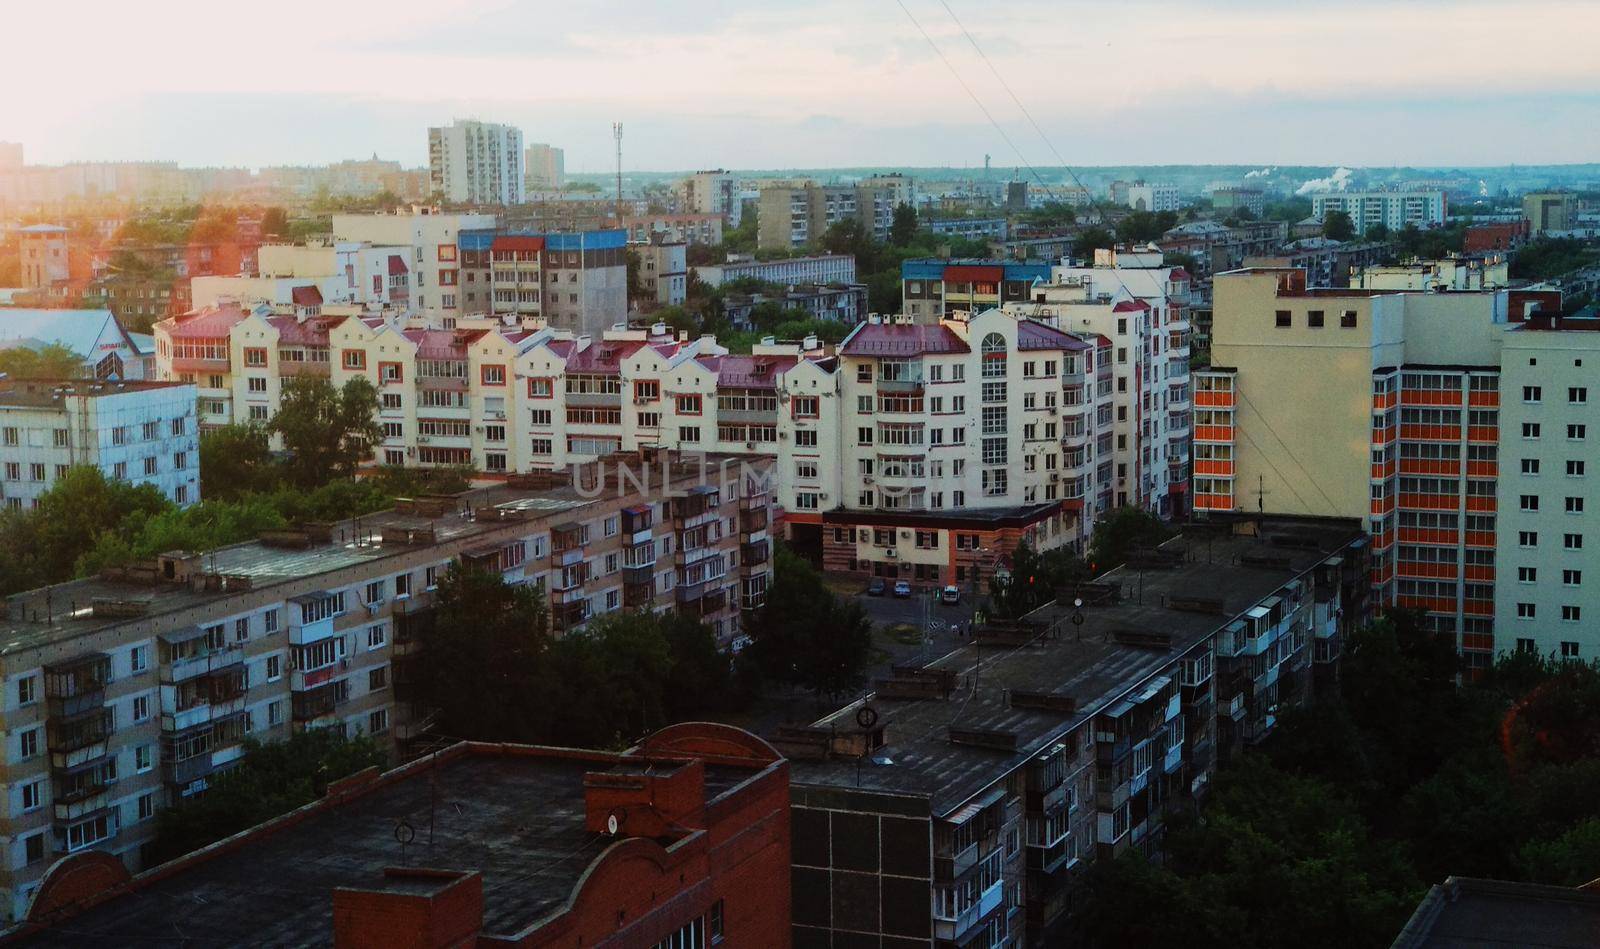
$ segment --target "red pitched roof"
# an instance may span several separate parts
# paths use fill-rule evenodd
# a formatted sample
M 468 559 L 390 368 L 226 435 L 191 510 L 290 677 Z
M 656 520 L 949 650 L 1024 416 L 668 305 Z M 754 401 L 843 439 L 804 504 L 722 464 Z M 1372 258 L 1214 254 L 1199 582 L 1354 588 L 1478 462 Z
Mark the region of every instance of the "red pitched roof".
M 796 356 L 767 356 L 727 355 L 700 357 L 698 361 L 716 371 L 718 388 L 775 389 L 778 379 L 800 361 Z
M 388 258 L 388 276 L 395 276 L 404 275 L 408 273 L 408 269 L 402 256 L 397 254 L 391 254 Z
M 176 318 L 176 323 L 168 328 L 168 335 L 173 339 L 196 338 L 214 339 L 227 337 L 231 328 L 250 315 L 236 305 L 231 304 L 193 312 Z
M 1169 279 L 1176 281 L 1189 281 L 1193 279 L 1184 267 L 1178 266 L 1171 271 Z
M 1018 349 L 1023 351 L 1036 350 L 1054 350 L 1081 351 L 1089 348 L 1089 344 L 1074 336 L 1044 324 L 1029 320 L 1025 320 L 1018 323 Z
M 970 353 L 970 347 L 954 331 L 943 325 L 925 325 L 866 323 L 859 326 L 841 345 L 840 352 L 845 355 L 858 356 L 909 356 L 931 354 Z
M 619 342 L 597 342 L 580 352 L 572 355 L 568 360 L 566 367 L 567 372 L 583 372 L 601 374 L 611 374 L 620 372 L 620 362 L 646 345 L 643 341 L 632 340 Z
M 296 306 L 320 306 L 323 302 L 323 298 L 319 288 L 314 285 L 295 286 L 291 290 L 291 301 Z
M 1113 307 L 1113 312 L 1133 312 L 1146 310 L 1150 309 L 1150 305 L 1146 302 L 1142 300 L 1126 300 L 1118 303 Z
M 292 316 L 271 316 L 266 320 L 279 331 L 279 342 L 283 344 L 318 346 L 325 346 L 329 344 L 328 329 L 342 320 L 340 318 L 299 320 Z
M 516 235 L 498 235 L 492 240 L 491 249 L 497 251 L 542 251 L 545 246 L 545 238 L 536 236 Z

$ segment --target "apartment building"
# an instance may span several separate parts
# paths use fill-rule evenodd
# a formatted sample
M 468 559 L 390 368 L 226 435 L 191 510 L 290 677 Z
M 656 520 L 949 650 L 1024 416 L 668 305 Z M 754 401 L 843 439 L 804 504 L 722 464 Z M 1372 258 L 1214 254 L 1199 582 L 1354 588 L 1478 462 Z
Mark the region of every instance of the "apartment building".
M 1288 236 L 1288 224 L 1280 221 L 1253 221 L 1239 223 L 1231 227 L 1215 220 L 1202 220 L 1182 223 L 1164 232 L 1158 243 L 1164 252 L 1188 255 L 1195 266 L 1194 279 L 1208 284 L 1212 274 L 1239 268 L 1248 257 L 1278 253 Z
M 1531 193 L 1523 196 L 1523 218 L 1528 221 L 1532 234 L 1538 235 L 1548 231 L 1566 231 L 1578 226 L 1578 203 L 1576 194 L 1568 192 L 1551 192 L 1547 193 Z
M 1181 210 L 1182 204 L 1177 186 L 1170 184 L 1148 184 L 1141 181 L 1127 187 L 1125 203 L 1133 211 L 1157 212 L 1176 211 Z
M 1300 271 L 1252 269 L 1218 277 L 1211 367 L 1196 374 L 1194 443 L 1195 505 L 1198 510 L 1278 510 L 1366 518 L 1372 542 L 1372 587 L 1379 602 L 1423 609 L 1432 629 L 1455 640 L 1471 668 L 1486 668 L 1496 652 L 1516 647 L 1584 654 L 1600 648 L 1569 616 L 1580 616 L 1585 499 L 1583 350 L 1590 347 L 1587 321 L 1557 321 L 1560 294 L 1501 290 L 1376 291 L 1307 289 Z
M 950 260 L 932 258 L 907 260 L 902 263 L 902 313 L 916 322 L 932 324 L 961 312 L 977 312 L 1009 303 L 1033 300 L 1035 285 L 1050 282 L 1051 266 L 1047 261 L 1012 262 L 997 260 Z
M 45 871 L 59 857 L 93 848 L 111 854 L 134 872 L 144 867 L 156 810 L 203 790 L 211 776 L 240 759 L 244 738 L 272 741 L 304 729 L 336 728 L 402 747 L 421 734 L 425 717 L 415 706 L 420 625 L 427 623 L 436 581 L 452 563 L 490 570 L 512 583 L 536 585 L 550 600 L 552 631 L 559 636 L 601 613 L 624 609 L 677 609 L 703 619 L 726 647 L 739 640 L 741 612 L 761 604 L 770 578 L 769 494 L 728 456 L 708 456 L 698 465 L 662 453 L 607 460 L 571 479 L 553 475 L 448 497 L 422 498 L 355 521 L 265 532 L 258 540 L 202 553 L 177 551 L 85 579 L 11 596 L 4 621 L 7 649 L 0 663 L 4 689 L 6 797 L 0 889 L 9 918 L 23 917 Z
M 1510 284 L 1508 259 L 1500 254 L 1468 257 L 1456 257 L 1439 260 L 1417 260 L 1401 264 L 1365 266 L 1354 272 L 1351 285 L 1366 290 L 1441 291 L 1489 290 L 1505 288 Z
M 69 278 L 68 229 L 59 225 L 35 224 L 18 229 L 22 284 L 25 289 L 46 290 Z
M 522 131 L 512 126 L 468 120 L 456 120 L 451 126 L 428 128 L 428 142 L 430 181 L 433 193 L 449 203 L 479 205 L 514 205 L 523 203 L 526 198 Z
M 110 872 L 96 853 L 74 854 L 51 872 L 46 893 L 11 935 L 18 944 L 42 946 L 68 942 L 121 945 L 146 941 L 155 929 L 171 928 L 174 903 L 185 906 L 180 927 L 220 944 L 247 944 L 270 932 L 276 941 L 344 946 L 404 945 L 432 949 L 483 942 L 538 949 L 573 945 L 699 947 L 723 943 L 782 947 L 790 942 L 788 764 L 759 737 L 729 726 L 695 723 L 664 728 L 625 753 L 501 744 L 460 743 L 385 774 L 348 778 L 308 808 L 252 828 L 226 848 L 203 849 L 138 878 Z M 426 868 L 395 859 L 397 825 L 426 835 Z M 506 833 L 528 814 L 539 814 L 538 833 Z M 366 818 L 378 812 L 396 820 Z
M 725 264 L 696 266 L 695 273 L 701 281 L 712 287 L 719 287 L 728 282 L 743 279 L 753 279 L 785 285 L 812 284 L 856 283 L 857 269 L 853 255 L 838 254 L 821 255 L 761 261 L 748 257 L 731 256 Z
M 823 564 L 829 569 L 932 584 L 958 583 L 992 575 L 1022 542 L 1039 549 L 1084 545 L 1101 500 L 1096 491 L 1100 425 L 1109 423 L 1109 397 L 1108 351 L 1089 339 L 990 309 L 967 320 L 946 320 L 934 326 L 869 318 L 840 343 L 838 357 L 840 449 L 838 459 L 842 498 L 796 492 L 797 521 L 809 510 L 820 511 Z
M 72 380 L 0 380 L 0 502 L 12 509 L 31 507 L 73 466 L 93 466 L 107 477 L 139 485 L 152 485 L 175 504 L 186 505 L 200 500 L 198 435 L 194 386 L 173 382 Z
M 756 329 L 752 319 L 755 309 L 765 303 L 774 303 L 786 309 L 802 309 L 810 318 L 853 324 L 865 318 L 868 312 L 868 288 L 865 284 L 802 285 L 792 285 L 777 293 L 758 292 L 746 294 L 730 292 L 723 295 L 723 316 L 735 330 Z
M 1159 249 L 1097 249 L 1093 266 L 1061 265 L 1052 269 L 1052 286 L 1035 287 L 1036 302 L 1006 304 L 1006 310 L 1049 320 L 1065 331 L 1096 334 L 1112 341 L 1114 348 L 1114 414 L 1111 457 L 1115 470 L 1101 484 L 1112 484 L 1114 506 L 1134 505 L 1166 518 L 1183 516 L 1188 508 L 1191 423 L 1190 350 L 1192 327 L 1189 318 L 1192 277 L 1181 267 L 1166 264 Z
M 411 275 L 408 285 L 411 306 L 415 312 L 447 322 L 466 314 L 488 312 L 490 288 L 478 285 L 477 268 L 472 268 L 472 281 L 463 280 L 461 234 L 494 230 L 497 218 L 490 214 L 440 212 L 437 208 L 418 207 L 386 214 L 336 214 L 332 216 L 332 235 L 335 242 L 353 242 L 371 246 L 410 248 L 405 262 Z
M 341 241 L 329 244 L 266 244 L 258 252 L 258 272 L 248 275 L 195 277 L 191 282 L 192 308 L 205 309 L 227 300 L 246 305 L 262 303 L 272 306 L 306 305 L 295 299 L 295 290 L 313 286 L 324 304 L 351 305 L 373 310 L 393 309 L 405 313 L 412 305 L 409 259 L 414 255 L 411 245 L 375 245 L 358 241 Z
M 1071 945 L 1071 914 L 1086 871 L 1096 861 L 1132 851 L 1160 854 L 1167 814 L 1203 803 L 1219 761 L 1270 735 L 1279 711 L 1304 703 L 1336 673 L 1342 638 L 1367 619 L 1365 549 L 1360 522 L 1268 516 L 1189 529 L 1179 538 L 1016 622 L 977 626 L 970 644 L 925 666 L 895 667 L 860 699 L 806 727 L 781 728 L 773 743 L 791 759 L 794 945 L 1046 946 Z
M 653 234 L 660 234 L 669 239 L 693 245 L 714 246 L 723 244 L 724 218 L 719 214 L 679 213 L 669 214 L 623 215 L 620 227 L 628 234 L 628 240 L 638 242 L 649 240 Z M 598 219 L 593 226 L 600 226 Z
M 1395 245 L 1387 241 L 1337 241 L 1321 236 L 1308 236 L 1283 244 L 1280 249 L 1261 254 L 1252 254 L 1217 271 L 1258 267 L 1274 268 L 1291 267 L 1306 271 L 1308 287 L 1331 288 L 1347 287 L 1358 281 L 1356 275 L 1382 264 L 1393 257 Z
M 687 284 L 687 245 L 681 241 L 673 241 L 658 233 L 653 233 L 647 241 L 630 244 L 628 249 L 638 257 L 638 278 L 645 297 L 656 305 L 680 305 L 686 300 Z
M 1408 191 L 1336 192 L 1312 194 L 1312 216 L 1323 221 L 1329 211 L 1343 211 L 1350 216 L 1357 235 L 1364 235 L 1371 226 L 1382 223 L 1392 233 L 1409 225 L 1421 229 L 1443 227 L 1448 213 L 1447 194 L 1443 191 Z
M 953 217 L 928 220 L 920 223 L 936 235 L 976 240 L 1003 242 L 1007 240 L 1010 230 L 1009 220 L 1004 217 L 981 218 L 975 217 Z
M 1211 193 L 1213 209 L 1220 212 L 1243 210 L 1253 217 L 1258 218 L 1263 214 L 1265 207 L 1265 196 L 1263 191 L 1257 188 L 1226 187 L 1214 189 Z
M 769 185 L 760 190 L 757 246 L 764 249 L 786 249 L 802 247 L 819 242 L 829 227 L 844 220 L 856 220 L 865 232 L 880 241 L 886 239 L 892 222 L 896 189 L 892 186 L 873 185 L 870 180 L 851 185 L 823 185 L 811 180 Z
M 564 149 L 542 143 L 531 143 L 526 146 L 524 153 L 525 185 L 526 192 L 558 190 L 565 185 L 564 159 Z
M 688 213 L 721 216 L 728 227 L 738 227 L 742 218 L 742 203 L 734 176 L 725 170 L 717 169 L 697 172 L 678 181 L 674 186 L 674 191 L 680 210 Z

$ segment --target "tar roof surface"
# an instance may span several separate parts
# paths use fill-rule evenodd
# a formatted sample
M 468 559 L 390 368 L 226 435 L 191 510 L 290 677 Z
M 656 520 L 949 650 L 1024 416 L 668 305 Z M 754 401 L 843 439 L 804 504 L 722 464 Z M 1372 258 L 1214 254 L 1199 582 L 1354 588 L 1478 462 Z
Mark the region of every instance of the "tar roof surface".
M 612 841 L 584 829 L 584 773 L 619 769 L 614 761 L 488 752 L 457 756 L 381 786 L 345 804 L 324 809 L 305 820 L 111 900 L 21 942 L 31 946 L 130 945 L 184 947 L 199 945 L 327 945 L 333 941 L 332 892 L 335 887 L 385 888 L 384 867 L 403 866 L 481 871 L 483 878 L 483 932 L 508 933 L 525 928 L 561 906 L 586 868 Z M 707 765 L 705 775 L 707 802 L 755 775 L 754 770 Z M 416 833 L 412 843 L 403 849 L 396 836 L 403 820 Z
M 1600 944 L 1600 894 L 1573 888 L 1451 877 L 1442 885 L 1432 887 L 1394 944 L 1395 949 L 1478 949 L 1489 946 L 1522 946 L 1552 949 L 1589 949 Z
M 1084 607 L 1084 624 L 1070 624 L 1071 606 L 1044 606 L 1032 617 L 1058 625 L 1062 635 L 1019 647 L 964 645 L 929 665 L 958 673 L 958 685 L 948 700 L 873 700 L 885 730 L 885 745 L 861 763 L 852 758 L 791 761 L 792 784 L 857 787 L 929 796 L 933 813 L 942 817 L 1081 723 L 1135 689 L 1174 658 L 1361 535 L 1354 521 L 1269 522 L 1262 537 L 1192 534 L 1169 541 L 1163 549 L 1184 552 L 1185 561 L 1175 568 L 1138 571 L 1123 566 L 1101 578 L 1124 589 L 1119 604 Z M 946 730 L 951 727 L 1015 732 L 1018 747 L 1015 753 L 950 743 Z M 1076 713 L 1011 708 L 1005 700 L 1006 689 L 1074 697 Z M 1165 632 L 1171 635 L 1171 648 L 1148 648 L 1119 644 L 1110 637 L 1117 630 Z M 1179 611 L 1164 606 L 1168 596 L 1222 598 L 1226 615 Z M 817 725 L 854 731 L 855 703 L 820 720 Z M 1240 564 L 1243 555 L 1269 553 L 1290 558 L 1290 566 L 1260 567 Z M 1317 540 L 1316 548 L 1280 547 L 1269 540 L 1277 532 L 1289 532 Z
M 453 513 L 436 519 L 387 511 L 336 523 L 333 528 L 334 543 L 299 549 L 268 546 L 256 540 L 202 553 L 202 563 L 210 573 L 250 576 L 253 589 L 304 578 L 418 550 L 413 546 L 379 543 L 383 528 L 433 528 L 438 542 L 447 542 L 506 528 L 508 522 L 469 521 Z M 197 592 L 186 586 L 170 584 L 154 585 L 95 577 L 56 585 L 47 590 L 30 591 L 9 597 L 7 614 L 0 618 L 0 655 L 122 623 L 128 620 L 93 616 L 90 603 L 96 598 L 150 600 L 149 617 L 236 595 L 223 592 Z M 503 505 L 540 515 L 572 510 L 591 503 L 569 486 L 534 492 L 500 487 L 476 490 L 468 495 L 474 508 Z M 372 542 L 356 543 L 357 525 L 361 536 Z

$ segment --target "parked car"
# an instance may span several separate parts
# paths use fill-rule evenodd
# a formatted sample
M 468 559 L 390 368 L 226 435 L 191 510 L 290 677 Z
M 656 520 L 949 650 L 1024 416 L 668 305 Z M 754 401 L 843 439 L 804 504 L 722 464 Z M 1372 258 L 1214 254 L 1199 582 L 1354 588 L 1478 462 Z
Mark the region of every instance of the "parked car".
M 882 578 L 872 578 L 869 582 L 866 593 L 871 596 L 881 596 L 885 594 L 887 590 L 886 581 Z
M 949 605 L 954 605 L 959 604 L 961 596 L 960 589 L 954 585 L 947 585 L 942 590 L 940 594 L 940 599 L 942 603 Z
M 908 581 L 901 580 L 896 582 L 893 589 L 893 595 L 898 598 L 908 598 L 912 596 L 912 588 Z

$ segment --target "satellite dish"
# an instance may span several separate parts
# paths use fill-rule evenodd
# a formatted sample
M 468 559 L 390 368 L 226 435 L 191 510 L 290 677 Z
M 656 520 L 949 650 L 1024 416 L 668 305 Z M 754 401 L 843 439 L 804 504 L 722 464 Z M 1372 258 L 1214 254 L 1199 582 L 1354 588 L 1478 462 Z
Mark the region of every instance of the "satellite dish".
M 618 835 L 622 827 L 625 817 L 625 813 L 619 809 L 609 813 L 606 820 L 606 826 L 608 835 L 614 836 Z

